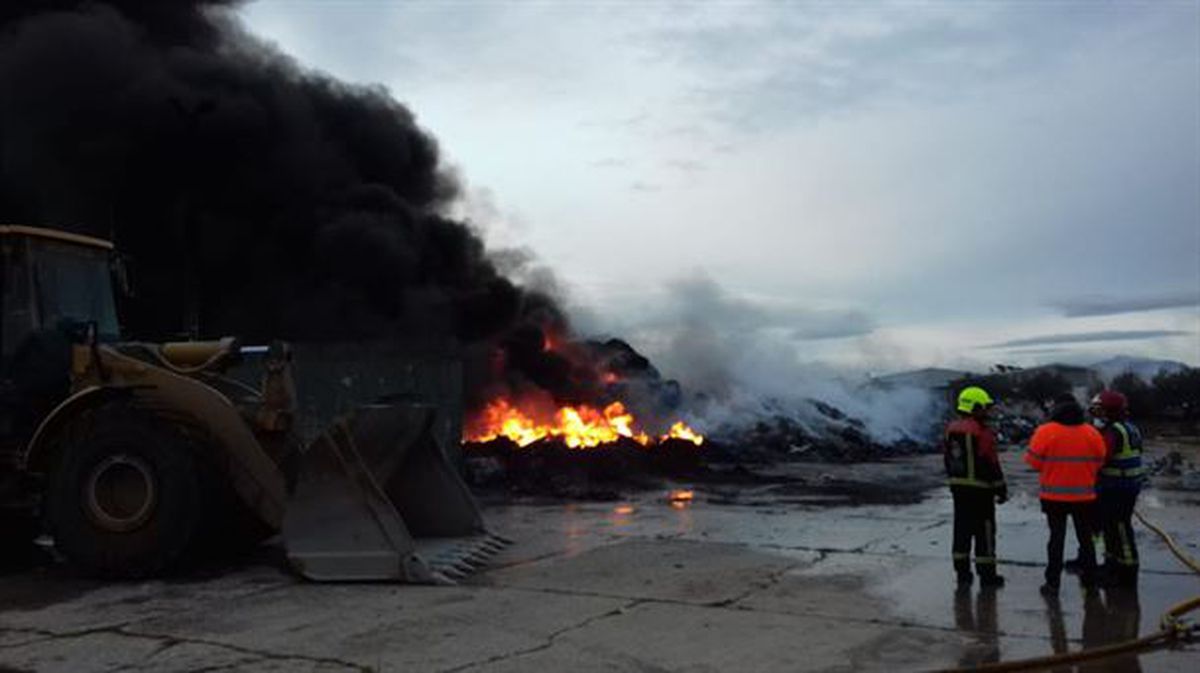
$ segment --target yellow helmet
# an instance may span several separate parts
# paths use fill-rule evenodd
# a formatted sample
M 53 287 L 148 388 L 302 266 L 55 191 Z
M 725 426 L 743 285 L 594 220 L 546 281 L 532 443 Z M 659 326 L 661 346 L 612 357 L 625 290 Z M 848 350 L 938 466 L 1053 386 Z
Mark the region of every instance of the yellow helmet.
M 957 410 L 964 413 L 972 413 L 980 406 L 987 407 L 995 402 L 983 388 L 975 386 L 971 386 L 963 389 L 958 395 Z

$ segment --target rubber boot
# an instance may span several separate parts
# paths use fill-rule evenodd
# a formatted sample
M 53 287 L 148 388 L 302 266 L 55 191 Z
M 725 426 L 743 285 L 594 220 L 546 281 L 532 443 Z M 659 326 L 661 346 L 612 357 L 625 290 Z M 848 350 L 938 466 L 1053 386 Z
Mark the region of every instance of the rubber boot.
M 957 582 L 960 586 L 965 585 L 970 586 L 973 581 L 973 576 L 970 569 L 970 559 L 955 558 L 953 563 L 957 578 Z
M 980 585 L 983 587 L 999 588 L 1005 586 L 1005 578 L 994 571 L 987 573 L 980 573 Z

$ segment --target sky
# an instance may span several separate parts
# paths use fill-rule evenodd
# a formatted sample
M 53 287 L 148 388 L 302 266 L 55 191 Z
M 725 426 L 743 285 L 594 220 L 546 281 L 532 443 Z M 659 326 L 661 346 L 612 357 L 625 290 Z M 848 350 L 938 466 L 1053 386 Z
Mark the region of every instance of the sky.
M 676 356 L 679 333 L 700 324 L 729 342 L 754 344 L 802 360 L 878 372 L 926 366 L 983 367 L 993 363 L 1088 362 L 1120 353 L 1200 363 L 1200 2 L 986 2 L 759 3 L 745 2 L 389 2 L 385 0 L 256 0 L 237 10 L 248 30 L 274 43 L 304 66 L 355 83 L 384 86 L 433 134 L 465 189 L 457 213 L 470 218 L 497 253 L 516 250 L 534 260 L 529 282 L 554 282 L 585 332 L 623 336 L 665 364 L 686 367 Z

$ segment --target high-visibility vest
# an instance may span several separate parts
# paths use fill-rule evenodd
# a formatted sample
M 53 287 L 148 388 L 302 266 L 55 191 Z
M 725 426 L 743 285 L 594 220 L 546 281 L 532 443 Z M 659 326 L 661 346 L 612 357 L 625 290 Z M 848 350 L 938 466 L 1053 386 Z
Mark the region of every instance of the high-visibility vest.
M 947 476 L 947 482 L 951 487 L 960 486 L 988 489 L 995 489 L 1005 485 L 1004 479 L 994 455 L 994 438 L 989 430 L 974 419 L 962 418 L 949 423 L 944 436 L 944 460 Z
M 1096 499 L 1096 482 L 1098 472 L 1105 460 L 1106 446 L 1103 438 L 1097 429 L 1089 425 L 1067 425 L 1055 422 L 1050 422 L 1038 427 L 1030 441 L 1030 447 L 1024 458 L 1030 466 L 1039 471 L 1040 497 L 1044 500 L 1076 502 L 1090 501 Z
M 1142 457 L 1142 439 L 1140 433 L 1134 425 L 1122 422 L 1115 422 L 1107 427 L 1115 431 L 1119 439 L 1118 446 L 1109 459 L 1102 467 L 1100 473 L 1100 488 L 1105 489 L 1139 489 L 1144 476 L 1144 469 Z

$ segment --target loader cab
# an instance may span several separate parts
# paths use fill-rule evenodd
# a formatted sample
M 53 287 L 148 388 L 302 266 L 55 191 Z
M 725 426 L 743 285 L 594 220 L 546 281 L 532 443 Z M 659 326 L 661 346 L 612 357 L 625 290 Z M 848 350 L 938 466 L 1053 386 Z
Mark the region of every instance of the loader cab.
M 8 450 L 27 439 L 41 417 L 69 393 L 70 344 L 81 327 L 94 322 L 99 341 L 117 340 L 119 333 L 112 274 L 113 246 L 107 241 L 50 229 L 0 225 L 0 451 Z

